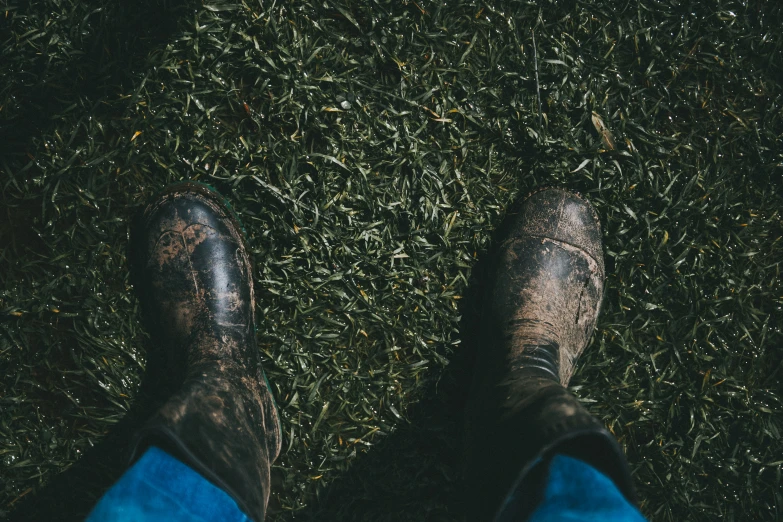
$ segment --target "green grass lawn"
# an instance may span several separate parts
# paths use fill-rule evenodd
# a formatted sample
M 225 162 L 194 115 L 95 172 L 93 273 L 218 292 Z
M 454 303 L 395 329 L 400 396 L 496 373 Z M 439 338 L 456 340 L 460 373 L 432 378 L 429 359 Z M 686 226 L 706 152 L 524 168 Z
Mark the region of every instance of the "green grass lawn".
M 781 333 L 783 238 L 783 10 L 779 2 L 759 0 L 700 2 L 685 6 L 672 0 L 461 1 L 114 0 L 0 1 L 0 518 L 78 520 L 122 468 L 122 444 L 142 404 L 147 344 L 129 279 L 125 254 L 129 215 L 156 191 L 174 180 L 193 179 L 212 184 L 230 198 L 248 230 L 254 258 L 259 314 L 258 334 L 271 384 L 282 410 L 283 452 L 275 467 L 270 520 L 461 520 L 459 407 L 469 370 L 469 327 L 476 281 L 470 276 L 511 202 L 536 186 L 552 184 L 580 191 L 596 205 L 604 228 L 608 283 L 597 331 L 572 384 L 574 392 L 618 437 L 632 465 L 645 515 L 654 520 L 783 520 L 783 388 L 783 337 Z

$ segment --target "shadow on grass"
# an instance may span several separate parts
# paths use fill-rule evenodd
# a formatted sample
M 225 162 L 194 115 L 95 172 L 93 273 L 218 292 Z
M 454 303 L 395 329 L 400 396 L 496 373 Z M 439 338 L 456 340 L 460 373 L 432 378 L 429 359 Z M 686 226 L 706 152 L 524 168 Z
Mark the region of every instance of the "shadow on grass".
M 296 519 L 312 521 L 330 520 L 351 521 L 440 521 L 459 522 L 464 520 L 470 492 L 463 487 L 463 438 L 465 422 L 464 415 L 473 377 L 473 368 L 480 347 L 481 297 L 500 243 L 508 234 L 522 199 L 518 199 L 509 209 L 505 218 L 493 233 L 489 249 L 472 269 L 468 286 L 464 290 L 460 308 L 460 347 L 452 357 L 448 366 L 429 383 L 418 402 L 408 414 L 409 421 L 354 462 L 349 470 L 329 486 L 312 505 L 295 515 Z
M 421 399 L 409 412 L 408 421 L 354 462 L 349 469 L 323 492 L 318 500 L 292 518 L 305 520 L 376 521 L 449 521 L 458 522 L 463 519 L 462 470 L 463 408 L 470 382 L 469 363 L 471 350 L 463 343 L 459 353 L 437 379 L 427 385 Z
M 133 406 L 127 415 L 111 429 L 109 433 L 98 443 L 87 451 L 80 459 L 64 472 L 56 476 L 36 492 L 23 497 L 7 520 L 23 522 L 38 520 L 83 521 L 100 497 L 128 468 L 131 437 L 150 415 L 157 410 L 171 393 L 171 376 L 159 355 L 154 355 L 148 351 L 148 368 Z
M 178 20 L 192 0 L 141 0 L 137 2 L 108 2 L 100 8 L 92 10 L 79 24 L 79 31 L 62 51 L 55 43 L 47 44 L 55 50 L 55 55 L 30 61 L 27 56 L 15 53 L 24 63 L 6 63 L 8 76 L 1 88 L 7 92 L 9 104 L 0 122 L 0 157 L 7 159 L 27 157 L 31 140 L 51 134 L 55 118 L 83 107 L 94 107 L 103 99 L 115 100 L 130 87 L 139 71 L 144 69 L 146 59 L 150 52 L 167 43 L 177 30 Z M 30 27 L 49 25 L 52 21 L 79 15 L 78 11 L 68 12 L 65 6 L 61 13 L 35 13 L 31 8 L 10 11 L 11 16 L 25 16 Z M 11 22 L 7 20 L 2 25 L 10 26 Z
M 29 54 L 13 51 L 15 39 L 11 38 L 2 43 L 5 47 L 0 52 L 10 56 L 3 65 L 6 75 L 0 84 L 0 172 L 35 172 L 26 168 L 33 162 L 42 140 L 49 139 L 63 117 L 74 118 L 74 113 L 83 112 L 85 117 L 108 111 L 115 117 L 121 117 L 127 106 L 119 101 L 137 83 L 139 74 L 148 68 L 147 59 L 151 53 L 169 43 L 176 33 L 179 21 L 196 0 L 140 0 L 136 2 L 107 2 L 82 19 L 66 51 L 38 52 L 32 60 Z M 35 226 L 36 217 L 41 215 L 46 195 L 26 177 L 19 192 L 29 197 L 15 199 L 2 192 L 0 202 L 6 209 L 0 222 L 0 242 L 10 243 L 15 260 L 25 249 L 44 256 L 49 255 L 47 244 L 41 240 Z M 10 32 L 14 17 L 25 17 L 27 27 L 48 26 L 59 18 L 67 19 L 81 13 L 76 6 L 69 13 L 66 6 L 58 13 L 36 12 L 33 5 L 21 9 L 12 2 L 10 8 L 0 20 L 0 36 Z M 46 32 L 37 32 L 32 40 L 39 40 Z M 13 259 L 0 259 L 4 263 L 14 263 Z M 31 33 L 42 30 L 32 28 Z M 51 42 L 60 41 L 53 37 Z

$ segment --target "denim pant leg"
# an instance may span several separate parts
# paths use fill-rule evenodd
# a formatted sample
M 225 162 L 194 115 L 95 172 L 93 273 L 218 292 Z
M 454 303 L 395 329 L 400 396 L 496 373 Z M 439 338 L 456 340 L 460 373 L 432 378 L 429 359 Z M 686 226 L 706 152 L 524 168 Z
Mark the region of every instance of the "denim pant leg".
M 135 464 L 127 470 L 115 485 L 105 493 L 88 517 L 86 522 L 139 522 L 156 521 L 179 522 L 218 522 L 249 522 L 248 518 L 229 495 L 208 481 L 195 471 L 159 448 L 153 446 L 149 448 Z
M 645 519 L 637 509 L 629 503 L 616 486 L 608 477 L 590 465 L 578 459 L 557 453 L 548 463 L 542 461 L 539 466 L 548 466 L 548 472 L 540 502 L 526 522 L 645 522 Z M 497 518 L 495 522 L 521 522 L 521 518 L 515 511 L 518 504 L 513 497 L 520 493 L 516 492 L 506 500 L 505 508 Z

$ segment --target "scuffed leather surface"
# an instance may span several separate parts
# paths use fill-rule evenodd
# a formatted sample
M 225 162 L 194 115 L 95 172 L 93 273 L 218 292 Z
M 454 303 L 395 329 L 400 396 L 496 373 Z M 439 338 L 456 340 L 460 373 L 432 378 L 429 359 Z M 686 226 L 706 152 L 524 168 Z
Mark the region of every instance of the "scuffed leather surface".
M 562 385 L 567 386 L 573 373 L 577 359 L 587 345 L 599 313 L 605 275 L 601 243 L 600 223 L 591 205 L 577 196 L 556 188 L 535 193 L 526 200 L 517 216 L 513 217 L 512 234 L 501 245 L 496 261 L 494 282 L 490 285 L 491 298 L 486 317 L 493 331 L 502 337 L 509 370 L 537 365 L 542 351 L 552 360 L 551 367 L 557 366 L 557 374 Z
M 260 366 L 255 335 L 255 307 L 251 263 L 239 225 L 218 196 L 199 184 L 180 184 L 167 189 L 138 216 L 132 228 L 130 250 L 133 284 L 139 296 L 145 321 L 154 349 L 165 351 L 175 392 L 138 433 L 134 447 L 134 459 L 148 444 L 160 445 L 230 494 L 250 517 L 258 521 L 263 520 L 270 490 L 270 467 L 280 452 L 281 436 L 276 410 Z
M 605 459 L 600 466 L 619 483 L 620 489 L 632 497 L 630 477 L 622 451 L 610 433 L 565 389 L 573 374 L 577 359 L 589 342 L 599 313 L 605 279 L 600 223 L 592 206 L 579 196 L 562 190 L 549 188 L 535 192 L 526 198 L 517 211 L 506 218 L 507 234 L 493 253 L 491 271 L 484 290 L 481 323 L 483 345 L 478 347 L 474 378 L 466 418 L 466 479 L 473 498 L 469 520 L 491 520 L 508 490 L 524 478 L 531 465 L 551 450 L 571 440 L 591 440 L 585 451 L 598 450 Z

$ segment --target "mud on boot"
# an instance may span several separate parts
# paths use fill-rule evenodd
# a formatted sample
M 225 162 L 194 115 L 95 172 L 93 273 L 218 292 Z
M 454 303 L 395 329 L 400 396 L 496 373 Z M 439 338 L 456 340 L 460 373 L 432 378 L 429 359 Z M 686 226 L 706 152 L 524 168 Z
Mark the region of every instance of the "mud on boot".
M 168 186 L 136 216 L 132 225 L 129 252 L 131 279 L 141 304 L 145 326 L 150 334 L 152 349 L 161 351 L 171 376 L 173 393 L 135 436 L 132 460 L 136 459 L 151 445 L 160 447 L 187 464 L 230 495 L 247 515 L 258 522 L 264 519 L 270 488 L 270 467 L 280 452 L 281 436 L 276 408 L 259 361 L 255 329 L 255 300 L 250 256 L 239 221 L 218 193 L 204 184 L 186 182 Z
M 505 236 L 491 255 L 489 273 L 484 290 L 474 377 L 466 413 L 466 481 L 471 501 L 470 521 L 496 520 L 511 492 L 524 485 L 535 464 L 558 453 L 567 454 L 588 462 L 613 479 L 623 494 L 633 503 L 634 495 L 627 464 L 621 449 L 611 434 L 566 389 L 575 369 L 577 360 L 590 341 L 600 309 L 605 277 L 600 223 L 593 207 L 579 195 L 555 188 L 546 188 L 532 193 L 507 217 L 503 227 Z M 528 515 L 537 503 L 535 491 L 522 494 L 528 504 L 522 509 Z

